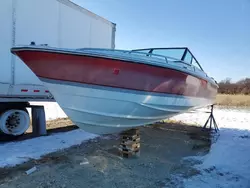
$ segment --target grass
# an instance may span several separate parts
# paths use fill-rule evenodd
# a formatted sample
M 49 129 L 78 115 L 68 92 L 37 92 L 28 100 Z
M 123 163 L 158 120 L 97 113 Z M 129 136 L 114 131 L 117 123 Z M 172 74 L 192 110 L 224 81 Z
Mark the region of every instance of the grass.
M 250 95 L 234 95 L 222 94 L 218 94 L 216 98 L 216 103 L 217 105 L 226 106 L 234 106 L 241 107 L 239 106 L 246 107 L 250 107 Z

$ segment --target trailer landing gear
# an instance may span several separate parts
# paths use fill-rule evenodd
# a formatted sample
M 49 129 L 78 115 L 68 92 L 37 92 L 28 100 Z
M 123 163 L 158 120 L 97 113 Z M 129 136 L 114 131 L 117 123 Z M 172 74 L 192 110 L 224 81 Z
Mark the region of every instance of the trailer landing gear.
M 31 107 L 32 119 L 32 131 L 35 136 L 43 136 L 47 135 L 46 125 L 46 121 L 45 116 L 44 106 L 33 105 L 29 106 Z

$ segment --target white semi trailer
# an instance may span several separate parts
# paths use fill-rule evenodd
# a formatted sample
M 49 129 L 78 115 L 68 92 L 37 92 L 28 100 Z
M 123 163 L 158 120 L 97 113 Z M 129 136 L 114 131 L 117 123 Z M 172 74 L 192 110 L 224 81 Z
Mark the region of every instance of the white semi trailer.
M 68 0 L 0 0 L 0 131 L 6 134 L 13 135 L 21 135 L 28 129 L 30 122 L 29 114 L 26 109 L 29 105 L 29 101 L 54 101 L 53 97 L 29 68 L 19 59 L 10 53 L 10 48 L 15 45 L 27 45 L 33 43 L 65 48 L 81 48 L 86 47 L 111 48 L 115 48 L 115 35 L 116 25 L 109 21 L 79 6 Z

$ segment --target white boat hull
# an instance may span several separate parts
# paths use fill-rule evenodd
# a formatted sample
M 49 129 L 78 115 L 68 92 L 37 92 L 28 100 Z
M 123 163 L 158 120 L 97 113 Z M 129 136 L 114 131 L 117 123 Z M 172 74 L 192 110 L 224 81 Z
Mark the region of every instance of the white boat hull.
M 160 94 L 151 92 L 144 92 L 125 89 L 121 89 L 108 87 L 83 84 L 78 84 L 70 82 L 64 82 L 39 78 L 44 82 L 44 84 L 53 94 L 57 102 L 74 123 L 82 129 L 86 131 L 98 134 L 116 133 L 131 128 L 149 124 L 165 119 L 194 108 L 204 107 L 204 105 L 208 105 L 213 103 L 213 100 L 193 97 L 187 97 L 175 95 Z

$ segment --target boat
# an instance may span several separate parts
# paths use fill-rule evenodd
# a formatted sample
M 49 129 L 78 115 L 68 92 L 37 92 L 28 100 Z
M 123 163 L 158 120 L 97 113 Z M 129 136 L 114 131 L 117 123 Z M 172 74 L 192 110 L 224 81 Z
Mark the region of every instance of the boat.
M 213 104 L 217 93 L 218 86 L 216 81 L 207 75 L 197 60 L 188 48 L 184 47 L 172 48 L 158 48 L 127 50 L 104 49 L 94 48 L 64 49 L 46 46 L 27 45 L 29 46 L 15 46 L 10 51 L 17 56 L 33 71 L 49 90 L 62 109 L 77 126 L 88 132 L 99 134 L 103 134 L 118 133 L 128 129 L 151 124 L 169 118 L 178 114 Z

